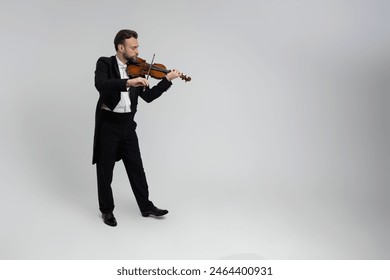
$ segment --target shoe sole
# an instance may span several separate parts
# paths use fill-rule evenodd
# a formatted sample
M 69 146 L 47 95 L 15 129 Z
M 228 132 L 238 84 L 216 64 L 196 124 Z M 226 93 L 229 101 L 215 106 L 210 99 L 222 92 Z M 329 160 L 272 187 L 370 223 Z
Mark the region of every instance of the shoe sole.
M 161 214 L 155 215 L 157 214 L 147 213 L 142 213 L 143 218 L 144 217 L 148 217 L 152 215 L 153 216 L 160 217 L 165 215 L 169 213 L 167 212 L 168 213 Z
M 116 227 L 117 225 L 117 223 L 113 224 L 108 223 L 104 222 L 105 224 L 112 227 Z

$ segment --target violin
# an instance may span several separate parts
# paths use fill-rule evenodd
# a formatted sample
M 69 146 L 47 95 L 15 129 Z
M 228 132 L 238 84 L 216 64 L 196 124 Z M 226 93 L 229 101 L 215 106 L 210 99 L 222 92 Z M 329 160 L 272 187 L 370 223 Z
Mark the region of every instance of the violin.
M 127 68 L 127 72 L 129 76 L 135 77 L 146 76 L 150 76 L 156 79 L 160 79 L 164 78 L 167 73 L 171 72 L 171 70 L 167 70 L 167 69 L 163 64 L 153 63 L 153 59 L 151 64 L 147 63 L 146 60 L 143 59 L 139 57 L 135 57 L 137 58 L 134 58 L 128 63 Z M 191 81 L 191 77 L 190 77 L 183 74 L 179 77 L 187 82 Z

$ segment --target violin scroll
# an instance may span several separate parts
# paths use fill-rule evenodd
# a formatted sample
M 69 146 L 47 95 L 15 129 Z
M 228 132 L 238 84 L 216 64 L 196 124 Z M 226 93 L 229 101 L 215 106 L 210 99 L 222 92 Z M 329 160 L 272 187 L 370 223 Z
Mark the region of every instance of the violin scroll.
M 179 77 L 186 82 L 187 82 L 191 81 L 191 77 L 189 76 L 187 76 L 183 74 Z

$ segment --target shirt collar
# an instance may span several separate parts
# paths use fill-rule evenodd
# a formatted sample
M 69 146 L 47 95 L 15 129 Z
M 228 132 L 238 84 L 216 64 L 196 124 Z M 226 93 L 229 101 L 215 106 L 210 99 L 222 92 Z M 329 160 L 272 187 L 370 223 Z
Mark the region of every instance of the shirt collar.
M 121 60 L 116 56 L 115 56 L 119 67 L 124 68 L 128 67 L 127 66 L 126 64 L 123 64 Z

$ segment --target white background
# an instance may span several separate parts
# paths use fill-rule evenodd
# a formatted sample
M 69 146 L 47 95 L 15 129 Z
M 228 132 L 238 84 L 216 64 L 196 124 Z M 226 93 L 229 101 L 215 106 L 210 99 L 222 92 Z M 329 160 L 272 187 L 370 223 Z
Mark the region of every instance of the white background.
M 389 142 L 390 6 L 388 1 L 308 1 L 177 1 L 2 1 L 0 12 L 1 52 L 1 162 L 1 204 L 0 259 L 338 259 L 390 259 L 389 188 Z M 140 56 L 148 60 L 156 53 L 156 60 L 170 68 L 177 68 L 194 79 L 188 83 L 178 80 L 161 98 L 148 105 L 141 100 L 136 118 L 142 155 L 153 201 L 158 207 L 170 209 L 165 219 L 144 218 L 140 216 L 122 164 L 116 164 L 113 186 L 118 227 L 110 228 L 103 224 L 98 210 L 95 171 L 91 163 L 95 107 L 98 97 L 93 81 L 97 57 L 114 55 L 113 37 L 123 27 L 139 32 Z

